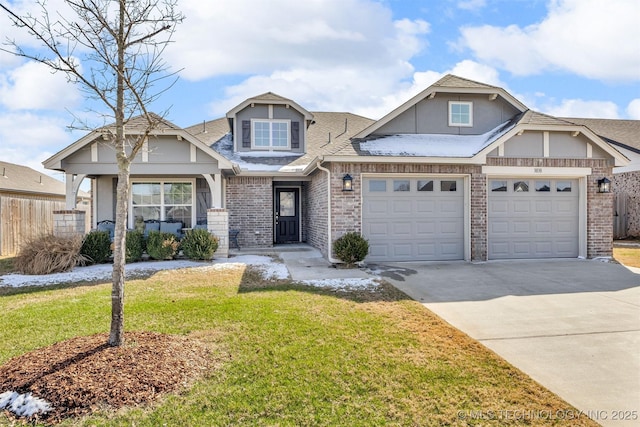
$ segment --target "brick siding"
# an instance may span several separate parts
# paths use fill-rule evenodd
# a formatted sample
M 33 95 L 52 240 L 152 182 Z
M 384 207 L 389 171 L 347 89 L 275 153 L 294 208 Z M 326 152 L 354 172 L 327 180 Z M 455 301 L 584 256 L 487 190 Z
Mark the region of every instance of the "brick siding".
M 268 177 L 231 177 L 227 179 L 226 193 L 227 207 L 229 214 L 229 229 L 240 229 L 238 240 L 240 247 L 273 247 L 273 200 L 272 179 Z
M 307 203 L 306 204 L 306 232 L 307 242 L 320 250 L 324 257 L 328 257 L 328 252 L 327 221 L 328 217 L 327 190 L 327 175 L 324 171 L 317 170 L 311 177 L 311 181 L 307 182 L 305 186 Z

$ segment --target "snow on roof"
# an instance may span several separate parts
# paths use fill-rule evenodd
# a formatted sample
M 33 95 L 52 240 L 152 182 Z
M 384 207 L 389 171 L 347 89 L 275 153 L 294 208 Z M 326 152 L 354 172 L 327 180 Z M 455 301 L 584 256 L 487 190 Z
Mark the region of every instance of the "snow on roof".
M 242 170 L 255 171 L 292 172 L 302 170 L 306 166 L 296 166 L 294 167 L 288 166 L 291 162 L 301 157 L 304 153 L 294 153 L 286 151 L 261 151 L 239 152 L 234 152 L 231 132 L 227 134 L 211 146 L 214 150 L 225 157 L 232 162 L 237 164 Z
M 471 157 L 509 131 L 516 125 L 517 121 L 508 121 L 499 125 L 493 129 L 483 134 L 477 135 L 426 134 L 399 134 L 384 136 L 374 140 L 365 141 L 360 143 L 360 150 L 365 154 L 387 156 L 430 157 Z

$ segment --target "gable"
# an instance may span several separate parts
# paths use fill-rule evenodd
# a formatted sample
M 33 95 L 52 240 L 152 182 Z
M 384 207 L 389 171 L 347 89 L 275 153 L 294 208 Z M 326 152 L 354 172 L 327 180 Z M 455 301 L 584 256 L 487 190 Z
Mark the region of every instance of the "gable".
M 155 129 L 150 133 L 146 144 L 133 162 L 131 173 L 163 173 L 163 168 L 153 168 L 153 164 L 162 164 L 173 165 L 173 173 L 184 171 L 191 173 L 211 173 L 211 164 L 218 165 L 218 169 L 232 169 L 232 164 L 197 138 L 167 121 L 162 120 L 159 127 Z M 110 142 L 110 127 L 108 126 L 89 133 L 43 162 L 44 168 L 64 171 L 65 173 L 95 175 L 100 174 L 116 174 L 118 170 L 113 147 Z M 130 137 L 134 138 L 140 134 L 137 124 L 140 120 L 136 118 L 132 120 L 125 126 L 125 130 Z
M 421 100 L 371 133 L 371 136 L 399 134 L 441 134 L 464 135 L 480 135 L 494 128 L 498 125 L 505 122 L 520 113 L 515 107 L 499 96 L 492 100 L 489 96 L 478 94 L 454 94 L 442 93 Z M 449 102 L 471 102 L 473 111 L 473 126 L 466 127 L 454 126 L 449 125 Z
M 493 102 L 499 99 L 503 102 L 510 105 L 509 110 L 513 112 L 512 116 L 527 110 L 527 107 L 507 92 L 501 88 L 462 78 L 452 75 L 447 75 L 420 93 L 389 113 L 355 136 L 357 139 L 366 138 L 379 132 L 379 130 L 400 116 L 405 116 L 400 121 L 385 130 L 386 135 L 395 127 L 402 129 L 411 125 L 410 111 L 419 112 L 414 107 L 423 101 L 435 99 L 460 100 L 466 97 L 474 97 L 479 96 L 478 101 L 483 97 L 487 100 Z M 480 116 L 484 131 L 474 130 L 476 135 L 480 134 L 507 120 L 507 118 L 493 122 L 494 126 L 490 126 L 489 121 L 485 122 L 488 117 Z M 457 126 L 444 132 L 437 133 L 456 133 Z M 458 130 L 458 134 L 472 134 L 467 131 Z M 488 114 L 492 114 L 490 108 Z

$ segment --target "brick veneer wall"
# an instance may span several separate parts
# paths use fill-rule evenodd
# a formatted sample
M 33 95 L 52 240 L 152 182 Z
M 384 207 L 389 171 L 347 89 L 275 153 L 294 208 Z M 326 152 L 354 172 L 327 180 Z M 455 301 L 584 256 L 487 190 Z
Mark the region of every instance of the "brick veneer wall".
M 612 183 L 613 185 L 613 191 L 618 194 L 624 194 L 627 198 L 627 227 L 626 232 L 627 236 L 640 237 L 640 171 L 632 171 L 613 175 Z
M 238 240 L 240 247 L 273 247 L 273 200 L 272 179 L 268 177 L 231 177 L 227 179 L 226 191 L 227 209 L 229 213 L 229 229 L 240 229 Z
M 491 157 L 487 159 L 487 165 L 496 166 L 548 167 L 587 167 L 592 168 L 592 175 L 587 177 L 587 258 L 612 256 L 613 242 L 613 193 L 604 194 L 598 192 L 597 180 L 606 177 L 612 177 L 612 167 L 608 160 L 602 159 L 520 159 Z
M 305 186 L 306 194 L 306 237 L 309 244 L 319 249 L 324 257 L 328 256 L 327 220 L 328 216 L 327 189 L 327 174 L 322 171 L 318 170 L 311 175 L 311 181 L 307 182 Z

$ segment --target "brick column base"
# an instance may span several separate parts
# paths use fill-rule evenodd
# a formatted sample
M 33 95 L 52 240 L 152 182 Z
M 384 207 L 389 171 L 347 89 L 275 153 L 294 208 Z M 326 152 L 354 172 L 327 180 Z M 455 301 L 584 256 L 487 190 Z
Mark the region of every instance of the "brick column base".
M 53 211 L 54 226 L 53 231 L 54 235 L 60 237 L 71 237 L 77 235 L 85 235 L 85 228 L 86 212 L 81 210 L 60 210 L 58 211 Z
M 211 208 L 207 210 L 207 230 L 212 234 L 219 238 L 219 243 L 218 248 L 214 256 L 219 257 L 228 258 L 229 252 L 229 215 L 226 209 L 216 208 Z

